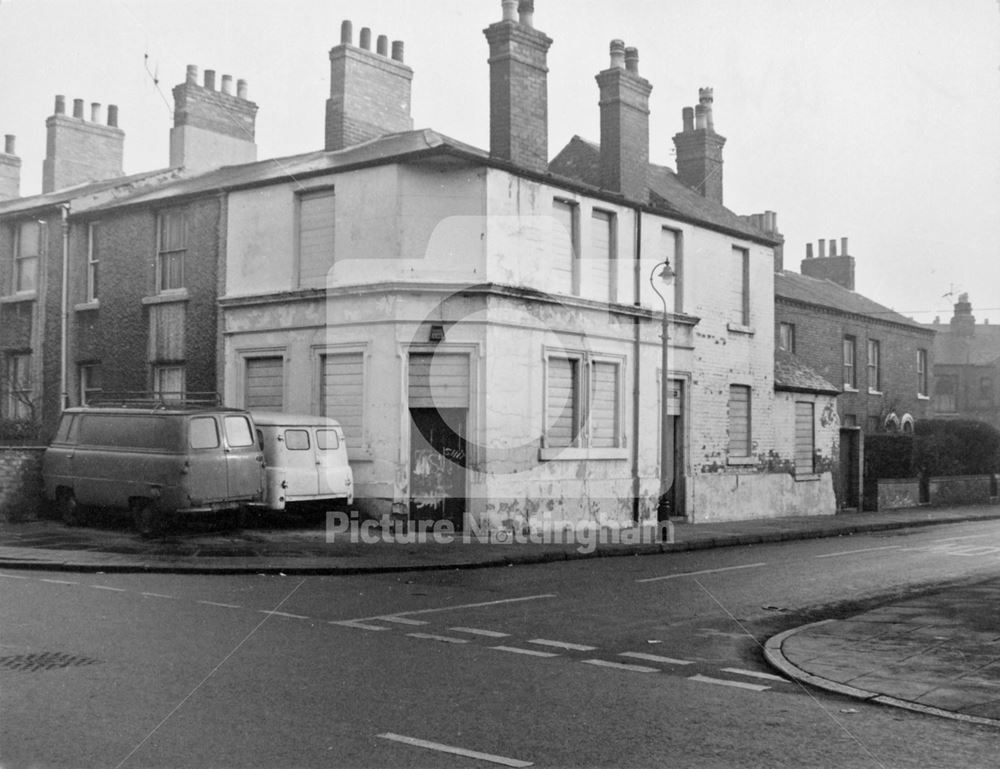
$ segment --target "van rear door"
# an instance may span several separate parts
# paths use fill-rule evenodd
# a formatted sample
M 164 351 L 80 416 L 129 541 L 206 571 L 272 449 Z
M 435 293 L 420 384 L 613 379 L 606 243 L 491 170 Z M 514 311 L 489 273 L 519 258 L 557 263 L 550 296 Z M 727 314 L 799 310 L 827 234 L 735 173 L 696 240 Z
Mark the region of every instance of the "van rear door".
M 347 482 L 350 477 L 346 446 L 344 445 L 342 433 L 333 427 L 322 427 L 316 429 L 316 464 L 318 472 L 319 494 L 324 497 L 348 495 L 351 487 Z
M 248 417 L 243 414 L 225 414 L 223 420 L 225 437 L 228 479 L 228 498 L 235 500 L 260 500 L 263 485 L 262 457 L 256 442 L 253 427 Z
M 280 427 L 277 432 L 277 449 L 286 471 L 287 495 L 290 499 L 314 498 L 319 490 L 319 482 L 317 478 L 317 460 L 315 443 L 311 429 L 304 427 Z
M 188 428 L 189 453 L 187 460 L 187 492 L 192 504 L 196 506 L 210 503 L 225 499 L 228 495 L 228 477 L 227 460 L 222 450 L 223 445 L 220 425 L 216 416 L 212 415 L 190 417 Z

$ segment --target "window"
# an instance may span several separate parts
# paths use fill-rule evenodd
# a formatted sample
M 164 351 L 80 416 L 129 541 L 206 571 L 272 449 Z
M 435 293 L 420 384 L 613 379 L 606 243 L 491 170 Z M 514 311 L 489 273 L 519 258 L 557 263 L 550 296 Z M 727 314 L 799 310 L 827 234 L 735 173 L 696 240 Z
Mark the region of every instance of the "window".
M 927 396 L 929 393 L 928 380 L 927 349 L 917 349 L 917 361 L 918 395 Z
M 879 341 L 873 340 L 869 340 L 867 344 L 867 351 L 868 387 L 870 392 L 881 392 L 881 372 L 880 345 Z
M 952 375 L 935 376 L 934 411 L 941 414 L 957 413 L 957 399 L 958 381 L 956 376 Z
M 227 442 L 230 447 L 236 448 L 247 447 L 255 445 L 254 437 L 248 419 L 244 416 L 238 416 L 234 415 L 224 417 L 224 424 Z
M 992 377 L 981 377 L 979 385 L 979 399 L 984 402 L 991 403 L 993 399 L 993 381 Z
M 878 433 L 882 428 L 883 424 L 880 416 L 876 415 L 868 416 L 867 423 L 867 433 Z
M 95 397 L 100 395 L 102 390 L 101 370 L 99 364 L 87 364 L 79 366 L 80 405 L 87 405 Z
M 841 426 L 845 428 L 854 428 L 858 426 L 857 417 L 855 414 L 845 414 L 841 421 Z
M 731 263 L 730 290 L 729 321 L 734 324 L 744 326 L 750 326 L 749 279 L 749 251 L 743 248 L 733 247 L 732 252 L 734 257 Z
M 215 448 L 219 446 L 219 440 L 218 429 L 215 418 L 211 417 L 196 417 L 191 419 L 189 430 L 189 444 L 192 449 L 200 449 Z
M 729 425 L 729 456 L 734 458 L 749 457 L 751 450 L 751 413 L 750 409 L 751 397 L 751 387 L 742 385 L 731 385 L 729 395 L 728 421 Z
M 154 396 L 163 400 L 176 400 L 183 399 L 185 394 L 185 370 L 183 366 L 166 365 L 153 367 L 153 388 Z
M 814 404 L 807 402 L 795 402 L 795 430 L 794 463 L 796 474 L 813 474 L 815 470 L 815 435 Z
M 339 449 L 340 445 L 339 437 L 335 429 L 317 429 L 316 434 L 316 439 L 317 447 L 321 450 L 335 450 Z
M 545 437 L 545 448 L 619 448 L 622 444 L 620 424 L 620 394 L 621 364 L 617 361 L 590 359 L 583 354 L 549 355 L 546 364 L 546 404 L 547 426 Z
M 668 298 L 668 310 L 678 313 L 683 312 L 683 233 L 663 226 L 661 230 L 661 247 L 660 251 L 661 261 L 668 261 L 674 273 L 672 281 L 672 288 L 667 289 L 672 292 L 673 305 L 669 304 L 670 293 L 666 294 Z
M 342 427 L 349 452 L 364 445 L 364 369 L 363 352 L 358 352 L 334 353 L 321 355 L 320 368 L 320 407 L 321 415 L 337 419 Z
M 593 209 L 591 220 L 591 257 L 588 261 L 588 271 L 594 283 L 594 296 L 605 298 L 612 303 L 618 301 L 616 238 L 616 219 L 614 213 Z
M 298 219 L 299 281 L 300 286 L 325 286 L 334 262 L 335 224 L 335 198 L 333 190 L 324 190 L 301 195 L 298 200 L 299 206 Z
M 98 237 L 99 233 L 99 223 L 90 223 L 88 230 L 88 250 L 87 273 L 87 289 L 86 302 L 93 302 L 97 300 L 99 295 L 99 273 L 98 275 L 100 257 Z
M 555 292 L 579 294 L 579 254 L 578 209 L 574 202 L 556 199 L 553 203 L 553 215 L 554 223 L 552 235 L 551 262 L 551 272 L 553 276 Z
M 159 231 L 157 277 L 157 291 L 161 292 L 184 287 L 184 256 L 186 248 L 186 216 L 183 210 L 162 211 L 159 216 Z
M 852 336 L 844 336 L 843 341 L 843 381 L 845 389 L 857 389 L 856 361 L 856 338 Z
M 31 355 L 27 353 L 16 353 L 7 356 L 4 387 L 6 391 L 6 416 L 11 419 L 32 419 L 34 414 L 32 395 L 31 366 Z
M 284 439 L 287 450 L 308 450 L 310 446 L 309 434 L 307 430 L 301 429 L 286 429 L 284 432 Z
M 245 364 L 244 403 L 246 408 L 253 409 L 276 411 L 283 411 L 284 357 L 280 356 L 271 356 L 247 358 Z
M 779 349 L 792 353 L 795 353 L 795 324 L 784 322 L 779 323 L 779 336 L 778 343 Z
M 38 267 L 41 248 L 43 223 L 38 221 L 22 222 L 17 231 L 13 283 L 15 293 L 37 292 L 38 284 Z

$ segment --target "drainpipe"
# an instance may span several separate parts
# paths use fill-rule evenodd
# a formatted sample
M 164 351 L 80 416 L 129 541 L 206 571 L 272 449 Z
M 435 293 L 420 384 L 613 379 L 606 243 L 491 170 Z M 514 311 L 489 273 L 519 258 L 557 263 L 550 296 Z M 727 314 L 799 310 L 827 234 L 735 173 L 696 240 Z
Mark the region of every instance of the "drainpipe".
M 62 281 L 61 304 L 61 339 L 60 362 L 60 413 L 69 406 L 68 387 L 68 352 L 69 290 L 69 224 L 68 220 L 69 210 L 69 204 L 60 205 L 62 242 Z
M 636 314 L 633 318 L 634 335 L 633 346 L 634 351 L 632 443 L 632 515 L 634 523 L 638 524 L 640 519 L 639 443 L 638 438 L 640 426 L 640 372 L 641 350 L 641 320 Z M 642 250 L 642 212 L 640 207 L 633 207 L 635 217 L 634 234 L 635 241 L 634 252 L 634 307 L 641 307 L 640 293 L 642 284 L 641 258 Z

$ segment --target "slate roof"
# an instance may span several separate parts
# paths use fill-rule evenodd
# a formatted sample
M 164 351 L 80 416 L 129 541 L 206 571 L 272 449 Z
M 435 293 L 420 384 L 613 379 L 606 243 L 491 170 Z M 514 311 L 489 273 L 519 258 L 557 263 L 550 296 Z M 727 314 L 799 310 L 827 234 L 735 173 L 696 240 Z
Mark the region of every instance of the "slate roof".
M 839 389 L 806 364 L 797 356 L 785 350 L 775 349 L 774 367 L 775 389 L 782 390 L 836 395 L 840 393 Z
M 664 166 L 649 164 L 648 169 L 649 200 L 644 202 L 667 213 L 727 230 L 773 246 L 778 242 L 720 204 L 701 195 L 683 183 L 672 169 Z M 550 173 L 597 188 L 601 188 L 600 157 L 600 145 L 575 135 L 548 165 Z
M 936 324 L 925 326 L 925 328 L 936 330 L 938 335 L 935 340 L 933 364 L 938 365 L 970 365 L 987 366 L 996 365 L 1000 359 L 1000 325 L 977 324 L 971 337 L 953 332 L 950 325 Z
M 886 307 L 864 296 L 828 280 L 821 280 L 785 270 L 775 273 L 774 288 L 776 299 L 788 299 L 855 315 L 865 316 L 874 320 L 906 326 L 916 330 L 931 334 L 933 330 Z
M 0 215 L 22 213 L 90 199 L 109 197 L 125 197 L 150 184 L 156 183 L 159 176 L 161 182 L 180 177 L 182 172 L 178 169 L 160 169 L 127 176 L 122 176 L 100 181 L 80 184 L 50 192 L 0 202 Z

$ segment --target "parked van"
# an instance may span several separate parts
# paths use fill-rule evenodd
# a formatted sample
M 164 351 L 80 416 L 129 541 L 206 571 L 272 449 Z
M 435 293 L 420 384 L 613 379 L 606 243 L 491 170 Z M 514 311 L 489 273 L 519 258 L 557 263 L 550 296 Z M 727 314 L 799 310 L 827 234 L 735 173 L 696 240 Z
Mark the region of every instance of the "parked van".
M 241 520 L 244 507 L 263 498 L 263 465 L 252 419 L 247 411 L 220 407 L 190 408 L 163 405 L 156 407 L 79 407 L 65 410 L 56 434 L 43 459 L 43 478 L 46 497 L 55 502 L 63 520 L 69 524 L 82 523 L 82 512 L 88 505 L 131 510 L 136 530 L 145 535 L 159 532 L 174 516 L 233 513 Z
M 258 434 L 259 443 L 263 452 L 265 469 L 265 507 L 276 511 L 285 510 L 289 504 L 312 502 L 325 502 L 342 506 L 353 504 L 353 474 L 348 462 L 347 449 L 342 428 L 336 420 L 325 417 L 253 411 L 252 415 Z

